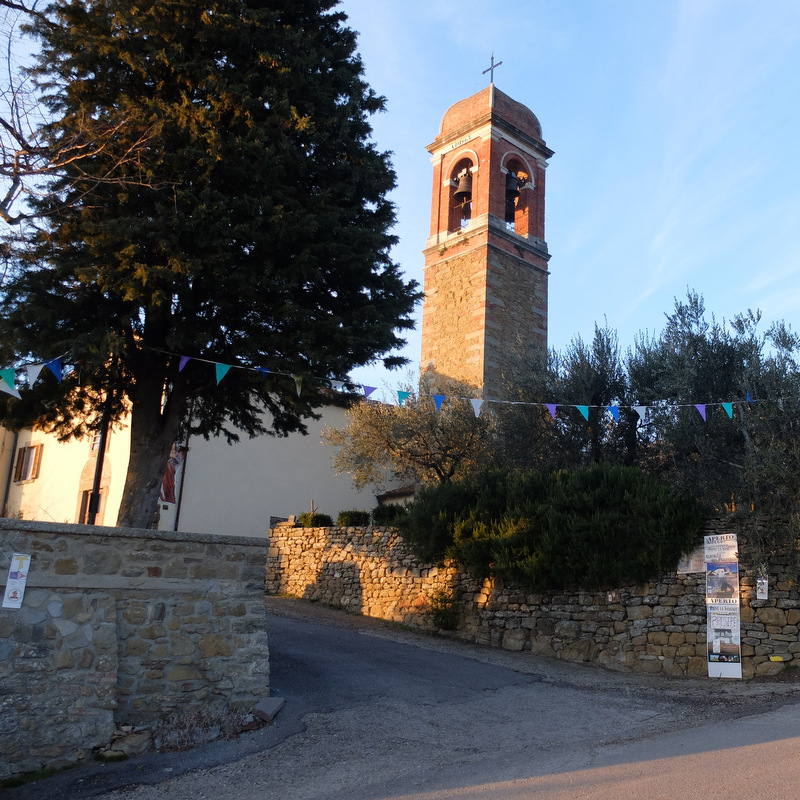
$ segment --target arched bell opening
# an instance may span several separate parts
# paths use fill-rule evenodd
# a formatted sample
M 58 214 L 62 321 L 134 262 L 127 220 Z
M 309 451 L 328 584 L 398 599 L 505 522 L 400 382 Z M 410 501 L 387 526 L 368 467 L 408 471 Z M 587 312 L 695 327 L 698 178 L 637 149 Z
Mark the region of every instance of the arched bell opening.
M 450 200 L 449 231 L 454 232 L 467 228 L 472 220 L 473 206 L 473 178 L 474 168 L 471 159 L 462 159 L 456 163 L 451 172 L 450 181 Z
M 512 157 L 505 162 L 505 223 L 507 229 L 521 235 L 528 235 L 528 220 L 529 202 L 528 195 L 531 182 L 530 172 L 524 163 L 519 159 Z

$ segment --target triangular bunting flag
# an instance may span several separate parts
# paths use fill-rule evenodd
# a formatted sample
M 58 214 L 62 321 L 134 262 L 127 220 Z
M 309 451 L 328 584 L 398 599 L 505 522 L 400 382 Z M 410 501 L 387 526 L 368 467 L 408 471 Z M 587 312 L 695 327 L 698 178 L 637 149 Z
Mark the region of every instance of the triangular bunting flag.
M 216 382 L 218 385 L 232 367 L 226 364 L 217 363 L 215 364 L 216 378 Z
M 53 374 L 56 378 L 58 382 L 61 382 L 62 376 L 62 367 L 61 358 L 57 358 L 49 361 L 44 364 Z
M 749 390 L 746 394 L 746 400 L 748 403 L 752 402 L 750 392 L 749 394 Z
M 179 372 L 183 370 L 183 369 L 186 365 L 191 359 L 191 357 L 187 356 L 182 356 L 180 357 L 179 366 Z
M 557 405 L 555 404 L 545 404 L 545 405 L 548 410 L 550 414 L 552 419 L 556 418 L 557 409 Z
M 408 399 L 411 394 L 411 391 L 405 391 L 397 390 L 398 401 L 398 405 L 402 407 L 403 403 Z
M 589 413 L 589 409 L 588 405 L 579 405 L 575 406 L 587 422 L 588 422 Z
M 368 386 L 364 385 L 362 388 L 364 393 L 365 398 L 368 398 L 375 390 L 376 392 L 376 387 Z
M 733 410 L 733 402 L 722 402 L 722 406 L 729 418 L 732 418 Z
M 345 382 L 337 380 L 331 380 L 330 383 L 332 389 L 336 391 L 341 392 L 345 390 Z
M 20 395 L 17 389 L 13 387 L 13 384 L 9 385 L 3 377 L 0 381 L 0 391 L 10 394 L 16 398 L 21 399 Z M 6 370 L 1 371 L 5 372 Z
M 619 421 L 619 406 L 607 406 L 608 410 L 617 423 Z
M 27 365 L 26 369 L 27 371 L 27 375 L 28 385 L 32 387 L 38 378 L 44 366 L 43 362 L 42 364 L 35 364 Z
M 12 366 L 8 368 L 0 369 L 0 379 L 2 379 L 8 387 L 14 387 L 15 381 L 15 370 Z
M 292 375 L 295 382 L 296 388 L 297 396 L 300 397 L 302 389 L 302 384 L 303 380 L 302 376 Z
M 438 413 L 441 409 L 442 405 L 446 395 L 439 395 L 437 394 L 432 396 L 434 400 L 436 407 Z
M 471 399 L 470 401 L 472 405 L 475 416 L 478 417 L 480 414 L 483 403 L 483 399 Z
M 258 371 L 265 378 L 267 377 L 266 376 L 272 372 L 270 369 L 261 367 L 257 367 Z
M 704 421 L 706 421 L 706 404 L 695 404 L 694 408 L 695 407 Z
M 782 398 L 779 398 L 777 402 L 778 408 L 782 411 L 784 411 L 784 407 L 783 400 Z
M 633 406 L 634 410 L 636 411 L 639 416 L 641 421 L 644 422 L 646 421 L 647 407 L 645 406 Z

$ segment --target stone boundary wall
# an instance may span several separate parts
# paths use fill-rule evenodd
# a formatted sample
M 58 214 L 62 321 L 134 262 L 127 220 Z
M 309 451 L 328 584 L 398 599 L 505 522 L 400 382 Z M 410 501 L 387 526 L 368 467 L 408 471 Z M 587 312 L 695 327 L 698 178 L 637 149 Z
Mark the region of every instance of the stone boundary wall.
M 680 676 L 707 677 L 705 574 L 666 574 L 651 583 L 596 593 L 580 591 L 534 594 L 494 579 L 480 582 L 450 564 L 442 566 L 420 563 L 400 536 L 390 528 L 331 528 L 309 529 L 280 525 L 271 530 L 267 566 L 267 592 L 301 597 L 418 628 L 435 630 L 431 613 L 442 594 L 458 597 L 459 624 L 454 636 L 470 641 L 569 660 L 597 662 L 609 667 Z M 770 564 L 768 600 L 755 600 L 755 575 L 740 564 L 741 628 L 744 677 L 777 673 L 788 663 L 800 664 L 800 596 L 784 565 Z M 746 552 L 746 539 L 730 520 L 709 521 L 706 533 L 739 532 L 740 551 Z
M 59 767 L 88 757 L 93 749 L 108 744 L 117 726 L 148 724 L 172 714 L 247 709 L 269 695 L 269 669 L 264 597 L 264 565 L 267 542 L 248 538 L 71 525 L 0 519 L 0 592 L 4 592 L 13 552 L 32 555 L 22 609 L 0 608 L 0 778 L 48 767 Z

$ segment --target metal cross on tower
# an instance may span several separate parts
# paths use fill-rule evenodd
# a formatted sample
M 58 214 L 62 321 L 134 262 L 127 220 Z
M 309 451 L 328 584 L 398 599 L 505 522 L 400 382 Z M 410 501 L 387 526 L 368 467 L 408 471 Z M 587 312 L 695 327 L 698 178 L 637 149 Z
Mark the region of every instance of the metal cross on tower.
M 500 66 L 504 62 L 500 62 L 494 63 L 494 55 L 492 51 L 491 58 L 490 67 L 483 71 L 482 74 L 490 73 L 490 83 L 493 83 L 493 74 L 495 69 Z

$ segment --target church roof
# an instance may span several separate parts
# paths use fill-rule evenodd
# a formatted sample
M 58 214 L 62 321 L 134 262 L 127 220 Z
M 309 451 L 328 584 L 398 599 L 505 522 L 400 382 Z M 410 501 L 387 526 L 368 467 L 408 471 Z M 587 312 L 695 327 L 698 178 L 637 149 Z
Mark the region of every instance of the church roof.
M 542 142 L 541 124 L 531 110 L 490 84 L 489 86 L 475 94 L 452 105 L 442 117 L 438 139 L 445 138 L 484 115 L 490 113 Z

